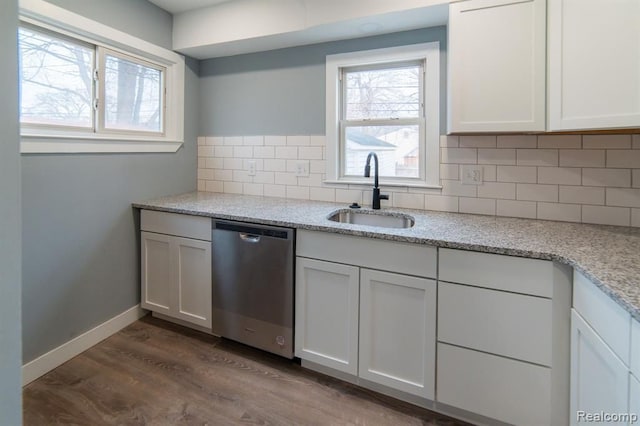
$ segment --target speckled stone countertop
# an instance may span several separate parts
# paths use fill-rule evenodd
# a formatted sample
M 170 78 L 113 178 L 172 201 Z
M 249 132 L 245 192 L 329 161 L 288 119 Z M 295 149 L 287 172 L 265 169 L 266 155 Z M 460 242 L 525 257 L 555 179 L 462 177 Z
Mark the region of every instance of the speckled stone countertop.
M 392 229 L 340 223 L 326 219 L 335 210 L 348 207 L 345 204 L 200 192 L 191 192 L 132 204 L 137 208 L 179 213 L 329 232 L 484 252 L 558 261 L 572 266 L 589 278 L 640 322 L 640 228 L 595 225 L 439 212 L 390 208 L 380 210 L 384 212 L 412 215 L 415 219 L 415 226 L 407 229 Z

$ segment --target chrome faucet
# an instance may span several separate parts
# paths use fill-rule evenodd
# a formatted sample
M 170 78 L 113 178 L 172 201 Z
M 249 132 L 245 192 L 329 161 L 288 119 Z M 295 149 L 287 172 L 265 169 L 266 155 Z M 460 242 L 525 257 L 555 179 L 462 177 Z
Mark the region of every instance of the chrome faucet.
M 373 156 L 374 160 L 374 183 L 372 203 L 372 209 L 380 209 L 380 200 L 388 200 L 389 196 L 385 194 L 380 194 L 379 183 L 379 174 L 378 157 L 374 152 L 370 152 L 367 157 L 366 162 L 364 173 L 364 177 L 370 177 L 370 161 Z

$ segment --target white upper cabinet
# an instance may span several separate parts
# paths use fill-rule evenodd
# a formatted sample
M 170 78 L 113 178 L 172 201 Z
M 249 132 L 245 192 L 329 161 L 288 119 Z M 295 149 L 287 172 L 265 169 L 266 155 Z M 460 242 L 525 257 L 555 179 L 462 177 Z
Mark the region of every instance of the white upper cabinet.
M 545 57 L 546 29 L 545 24 L 546 2 L 542 0 L 469 0 L 451 4 L 450 9 L 448 34 L 449 44 L 449 97 L 448 132 L 516 132 L 545 130 Z
M 549 101 L 548 106 L 550 131 L 640 127 L 640 0 L 548 0 L 548 41 Z

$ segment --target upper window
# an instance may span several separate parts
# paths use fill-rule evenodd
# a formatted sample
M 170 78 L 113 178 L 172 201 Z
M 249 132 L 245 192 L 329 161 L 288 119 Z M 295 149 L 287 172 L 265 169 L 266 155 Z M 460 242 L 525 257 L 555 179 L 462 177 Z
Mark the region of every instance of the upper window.
M 184 83 L 184 60 L 181 56 L 47 3 L 33 1 L 34 10 L 22 9 L 18 40 L 20 60 L 19 84 L 20 90 L 20 118 L 23 152 L 143 152 L 174 151 L 178 149 L 183 139 Z
M 439 93 L 438 43 L 327 56 L 327 102 L 328 180 L 349 183 L 370 182 L 362 176 L 367 156 L 371 152 L 375 152 L 379 160 L 379 174 L 384 184 L 410 186 L 438 186 Z

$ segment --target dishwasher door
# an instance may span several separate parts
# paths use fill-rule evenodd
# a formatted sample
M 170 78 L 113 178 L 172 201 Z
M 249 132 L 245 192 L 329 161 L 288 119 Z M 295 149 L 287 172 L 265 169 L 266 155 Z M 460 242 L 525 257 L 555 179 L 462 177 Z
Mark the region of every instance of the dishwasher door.
M 213 333 L 224 337 L 289 358 L 293 358 L 294 252 L 294 229 L 218 220 L 213 222 L 212 237 L 212 281 Z

